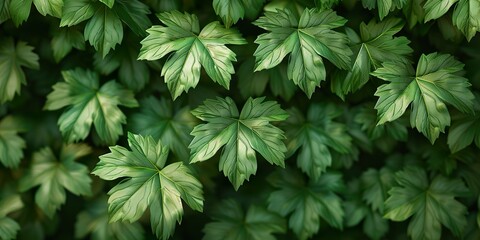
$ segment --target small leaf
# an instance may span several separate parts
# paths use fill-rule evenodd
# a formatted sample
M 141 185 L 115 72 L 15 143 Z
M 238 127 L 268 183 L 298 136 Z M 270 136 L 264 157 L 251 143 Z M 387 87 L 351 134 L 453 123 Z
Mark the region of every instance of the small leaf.
M 197 211 L 203 211 L 203 192 L 201 183 L 193 176 L 191 170 L 181 162 L 176 162 L 165 166 L 169 149 L 160 142 L 155 142 L 152 137 L 145 137 L 128 133 L 128 141 L 131 151 L 121 146 L 110 147 L 110 153 L 100 156 L 100 160 L 92 173 L 105 180 L 114 180 L 120 178 L 126 178 L 111 189 L 108 194 L 110 195 L 108 202 L 109 206 L 110 222 L 125 221 L 133 222 L 139 219 L 149 206 L 151 227 L 157 237 L 161 239 L 168 239 L 174 232 L 176 222 L 180 222 L 183 214 L 182 199 L 193 209 Z
M 93 16 L 88 22 L 85 27 L 84 32 L 85 39 L 104 57 L 107 55 L 110 50 L 115 49 L 116 45 L 121 43 L 123 38 L 123 26 L 121 21 L 117 14 L 112 10 L 107 7 L 102 5 L 97 7 Z
M 116 0 L 98 0 L 103 3 L 110 8 L 112 8 Z
M 33 0 L 33 2 L 37 9 L 40 14 L 44 16 L 49 15 L 57 18 L 61 18 L 62 16 L 62 9 L 64 4 L 64 0 Z
M 246 214 L 238 202 L 232 199 L 229 199 L 224 201 L 216 207 L 217 210 L 212 217 L 216 221 L 206 224 L 203 230 L 205 233 L 203 240 L 275 240 L 274 233 L 284 233 L 286 230 L 286 222 L 282 217 L 261 207 L 253 205 L 249 207 Z
M 453 23 L 456 27 L 462 31 L 468 41 L 470 41 L 480 29 L 480 3 L 475 0 L 460 0 L 454 9 L 452 19 L 453 19 Z
M 51 41 L 51 44 L 55 61 L 59 62 L 74 48 L 81 50 L 85 50 L 85 41 L 83 36 L 81 32 L 77 31 L 76 29 L 68 28 L 60 28 L 60 30 L 56 31 Z
M 11 168 L 16 168 L 19 166 L 20 162 L 24 155 L 23 153 L 23 149 L 26 148 L 26 142 L 17 133 L 24 130 L 15 124 L 16 120 L 13 116 L 8 116 L 0 120 L 0 162 L 5 166 Z
M 26 78 L 22 68 L 23 67 L 34 69 L 39 69 L 39 56 L 33 52 L 34 48 L 28 45 L 24 42 L 20 41 L 15 45 L 13 39 L 9 38 L 0 40 L 0 74 L 0 98 L 0 104 L 4 103 L 13 99 L 15 94 L 20 94 L 21 86 L 26 84 Z
M 219 169 L 223 171 L 233 185 L 236 190 L 252 175 L 256 173 L 257 167 L 256 151 L 262 155 L 269 163 L 284 167 L 284 163 L 286 148 L 281 139 L 284 139 L 283 131 L 271 124 L 270 121 L 281 121 L 286 119 L 288 115 L 285 111 L 280 108 L 280 105 L 273 101 L 268 101 L 264 102 L 265 97 L 253 99 L 249 97 L 240 113 L 237 107 L 231 98 L 226 98 L 208 99 L 200 106 L 192 111 L 193 115 L 201 120 L 205 121 L 208 123 L 198 125 L 194 128 L 191 134 L 195 137 L 190 144 L 191 154 L 190 162 L 193 163 L 207 160 L 214 156 L 219 149 L 224 147 L 220 156 Z
M 91 153 L 91 148 L 84 144 L 72 144 L 70 145 L 64 145 L 61 150 L 59 156 L 56 156 L 52 150 L 48 147 L 43 148 L 33 154 L 33 160 L 30 168 L 20 181 L 19 186 L 20 191 L 24 192 L 34 187 L 39 186 L 35 195 L 35 202 L 49 218 L 53 218 L 55 213 L 66 200 L 66 194 L 65 189 L 76 195 L 91 195 L 91 179 L 88 174 L 89 170 L 85 165 L 75 162 L 75 160 Z
M 18 27 L 23 23 L 23 22 L 27 20 L 30 14 L 31 7 L 32 3 L 32 0 L 18 0 L 14 1 L 11 1 L 9 6 L 9 10 L 12 20 L 17 28 Z
M 435 19 L 437 19 L 444 15 L 449 10 L 452 5 L 458 1 L 459 0 L 426 0 L 425 5 L 424 3 L 425 15 L 425 22 Z
M 61 18 L 60 27 L 68 26 L 68 27 L 79 24 L 79 23 L 91 18 L 95 14 L 97 7 L 91 0 L 64 0 L 63 14 Z

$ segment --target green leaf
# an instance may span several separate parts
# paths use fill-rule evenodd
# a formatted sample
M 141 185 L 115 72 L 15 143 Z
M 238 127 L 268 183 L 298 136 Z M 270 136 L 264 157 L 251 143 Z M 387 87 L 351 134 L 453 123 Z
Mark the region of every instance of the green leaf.
M 83 70 L 78 68 L 73 70 L 63 71 L 62 75 L 65 81 L 56 83 L 53 87 L 54 90 L 47 97 L 47 101 L 44 108 L 47 110 L 57 110 L 64 107 L 68 107 L 63 113 L 58 120 L 58 124 L 61 132 L 67 142 L 73 142 L 85 139 L 89 134 L 92 123 L 101 140 L 108 144 L 114 144 L 123 133 L 122 124 L 126 124 L 126 118 L 117 105 L 128 107 L 137 107 L 138 105 L 132 92 L 123 88 L 123 87 L 114 81 L 109 81 L 99 88 L 99 76 L 95 73 L 88 70 Z
M 183 214 L 182 199 L 194 210 L 203 212 L 203 192 L 201 183 L 193 176 L 191 170 L 181 162 L 176 162 L 165 166 L 169 149 L 159 141 L 155 142 L 151 136 L 145 137 L 128 133 L 128 140 L 131 151 L 121 146 L 110 147 L 110 153 L 100 156 L 100 160 L 92 173 L 105 180 L 111 181 L 120 178 L 124 179 L 109 191 L 109 203 L 110 222 L 125 221 L 133 222 L 138 220 L 143 214 L 148 206 L 150 210 L 150 219 L 152 230 L 159 239 L 168 239 L 174 232 L 176 222 L 180 222 Z
M 9 7 L 9 9 L 10 15 L 16 27 L 19 27 L 23 22 L 27 20 L 30 14 L 31 7 L 32 3 L 32 0 L 17 0 L 15 1 L 11 1 Z
M 378 140 L 383 141 L 385 136 L 389 136 L 398 141 L 406 141 L 408 137 L 408 130 L 406 124 L 399 120 L 391 122 L 384 123 L 380 125 L 377 125 L 377 113 L 374 108 L 374 103 L 368 103 L 361 106 L 357 113 L 354 117 L 354 122 L 361 125 L 361 130 L 366 132 L 370 140 Z
M 460 75 L 464 65 L 447 54 L 432 53 L 428 55 L 422 55 L 418 61 L 416 73 L 411 64 L 403 62 L 385 62 L 382 67 L 377 69 L 372 75 L 391 83 L 381 85 L 377 90 L 375 94 L 379 98 L 375 107 L 378 111 L 379 120 L 377 124 L 382 124 L 396 119 L 403 115 L 407 107 L 412 103 L 412 111 L 410 117 L 410 123 L 412 127 L 416 127 L 418 131 L 422 133 L 433 143 L 438 137 L 440 132 L 444 132 L 445 127 L 450 125 L 450 115 L 445 103 L 453 105 L 456 108 L 463 112 L 473 112 L 473 101 L 474 97 L 472 93 L 469 89 L 470 84 L 467 79 Z
M 60 27 L 77 25 L 79 23 L 91 18 L 94 15 L 98 5 L 94 4 L 91 0 L 64 0 L 63 14 L 61 18 Z
M 109 223 L 108 218 L 108 209 L 107 198 L 103 196 L 87 204 L 85 210 L 79 213 L 75 225 L 75 238 L 79 239 L 83 239 L 91 233 L 91 239 L 98 240 L 108 240 L 112 239 L 117 240 L 140 240 L 144 239 L 144 230 L 140 223 L 117 222 Z
M 11 168 L 17 168 L 19 165 L 21 160 L 24 156 L 23 149 L 26 148 L 26 143 L 23 138 L 18 135 L 18 132 L 25 131 L 15 123 L 18 120 L 11 116 L 7 116 L 0 121 L 0 162 L 5 166 Z
M 220 156 L 219 169 L 223 171 L 233 185 L 236 190 L 253 174 L 255 174 L 257 169 L 257 163 L 255 151 L 259 152 L 269 163 L 284 167 L 284 162 L 286 149 L 285 145 L 281 140 L 285 138 L 283 135 L 283 131 L 270 123 L 272 121 L 284 121 L 288 116 L 287 112 L 281 109 L 279 104 L 273 101 L 268 101 L 264 102 L 265 97 L 253 99 L 249 97 L 240 113 L 232 98 L 228 98 L 207 99 L 204 104 L 191 111 L 194 116 L 208 123 L 197 125 L 193 130 L 191 134 L 195 137 L 190 144 L 191 154 L 190 162 L 193 163 L 207 160 L 214 156 L 219 149 L 224 146 Z
M 366 203 L 370 205 L 371 209 L 378 212 L 383 215 L 384 211 L 384 203 L 388 196 L 388 192 L 393 186 L 395 182 L 393 172 L 389 169 L 385 167 L 379 170 L 374 169 L 370 169 L 362 173 L 361 177 L 360 177 L 363 190 L 363 199 Z
M 18 231 L 20 230 L 20 225 L 16 221 L 11 218 L 7 217 L 7 214 L 18 210 L 24 207 L 20 195 L 15 194 L 11 195 L 3 196 L 0 200 L 0 239 L 6 240 L 15 239 Z
M 360 42 L 354 42 L 358 37 L 353 31 L 354 36 L 349 39 L 354 43 L 351 48 L 354 53 L 352 57 L 352 63 L 351 70 L 345 75 L 339 75 L 332 79 L 332 90 L 343 99 L 345 95 L 350 92 L 354 92 L 359 89 L 368 82 L 370 71 L 379 68 L 383 62 L 390 61 L 408 61 L 408 56 L 414 51 L 407 45 L 411 42 L 404 36 L 398 37 L 393 37 L 404 27 L 401 19 L 391 18 L 378 23 L 372 19 L 368 24 L 360 23 Z
M 150 71 L 146 62 L 137 60 L 139 49 L 135 47 L 137 44 L 131 44 L 123 44 L 121 48 L 109 54 L 104 58 L 97 52 L 94 56 L 94 66 L 101 74 L 108 75 L 118 69 L 118 80 L 129 89 L 137 92 L 143 89 L 150 80 Z
M 4 0 L 0 2 L 0 23 L 2 23 L 6 21 L 11 18 L 9 9 L 10 1 L 8 0 Z
M 102 5 L 97 7 L 93 16 L 88 22 L 85 27 L 84 32 L 85 39 L 88 40 L 91 45 L 104 57 L 106 56 L 111 49 L 115 49 L 116 44 L 121 44 L 123 37 L 123 28 L 122 23 L 120 19 L 116 13 L 111 9 Z
M 247 16 L 255 17 L 258 13 L 265 2 L 265 0 L 213 0 L 212 4 L 216 14 L 220 16 L 226 28 L 230 28 L 234 24 L 238 22 L 238 20 L 242 19 Z
M 65 189 L 76 195 L 91 195 L 91 190 L 89 172 L 88 168 L 84 165 L 80 163 L 76 163 L 75 160 L 91 153 L 91 148 L 84 144 L 72 144 L 68 145 L 64 145 L 61 150 L 59 156 L 56 156 L 50 147 L 46 147 L 34 152 L 31 167 L 21 179 L 19 185 L 19 190 L 23 192 L 39 185 L 35 195 L 35 202 L 49 218 L 53 218 L 55 213 L 66 200 L 66 194 Z
M 305 9 L 300 18 L 296 18 L 288 9 L 275 12 L 265 12 L 265 16 L 260 17 L 254 24 L 270 32 L 259 35 L 255 41 L 259 45 L 254 54 L 256 58 L 256 64 L 255 71 L 272 68 L 280 64 L 287 54 L 291 53 L 288 65 L 288 77 L 305 92 L 308 97 L 311 97 L 316 88 L 326 77 L 325 67 L 323 62 L 323 58 L 327 59 L 340 69 L 349 69 L 351 51 L 347 45 L 348 40 L 345 34 L 331 30 L 335 28 L 341 27 L 346 23 L 346 19 L 336 15 L 332 10 L 319 11 L 315 9 Z
M 379 9 L 378 10 L 378 13 L 380 20 L 383 20 L 389 13 L 390 12 L 396 9 L 400 9 L 404 6 L 407 1 L 408 0 L 362 0 L 362 4 L 364 8 L 371 10 L 375 8 Z
M 15 95 L 20 93 L 21 85 L 26 85 L 26 78 L 22 68 L 23 67 L 34 69 L 39 69 L 39 56 L 33 52 L 34 48 L 21 41 L 14 43 L 13 39 L 8 38 L 0 40 L 0 104 L 4 103 L 13 99 Z
M 441 239 L 441 225 L 447 227 L 455 236 L 460 237 L 467 223 L 465 216 L 467 212 L 466 207 L 455 199 L 455 197 L 469 192 L 462 181 L 459 179 L 448 179 L 438 174 L 430 183 L 425 171 L 417 167 L 408 167 L 404 170 L 396 173 L 396 180 L 399 186 L 392 188 L 389 192 L 390 196 L 385 203 L 385 217 L 394 221 L 403 221 L 412 216 L 408 229 L 408 235 L 414 239 Z
M 267 210 L 262 207 L 251 205 L 248 209 L 246 214 L 238 202 L 232 199 L 229 199 L 216 206 L 217 210 L 212 217 L 215 221 L 206 224 L 203 230 L 205 233 L 203 240 L 275 240 L 274 233 L 284 233 L 286 230 L 286 224 L 285 219 L 274 213 Z
M 290 215 L 289 220 L 289 226 L 297 236 L 301 240 L 309 238 L 318 232 L 320 225 L 320 217 L 330 225 L 339 229 L 343 229 L 343 223 L 344 211 L 342 207 L 342 200 L 336 193 L 344 188 L 341 174 L 327 172 L 321 175 L 317 181 L 312 179 L 307 183 L 303 182 L 303 177 L 293 172 L 286 170 L 275 172 L 268 181 L 277 189 L 271 193 L 268 199 L 268 209 L 278 213 L 283 216 Z
M 480 3 L 476 0 L 460 0 L 454 9 L 452 19 L 453 19 L 453 23 L 465 36 L 468 41 L 470 41 L 480 29 Z
M 403 8 L 403 12 L 406 18 L 406 20 L 408 24 L 409 29 L 411 29 L 418 23 L 424 23 L 425 11 L 423 7 L 424 3 L 425 0 L 408 0 Z
M 315 0 L 315 4 L 318 9 L 332 9 L 334 6 L 340 2 L 340 0 Z
M 425 13 L 425 17 L 424 21 L 426 22 L 432 20 L 437 19 L 444 15 L 449 10 L 452 5 L 458 1 L 459 0 L 426 0 L 425 4 L 424 5 Z
M 449 130 L 447 142 L 452 153 L 457 152 L 469 146 L 474 142 L 477 147 L 480 148 L 480 112 L 476 110 L 475 115 L 467 115 L 463 114 L 458 118 L 454 120 L 452 125 Z M 478 101 L 475 102 L 478 104 Z
M 210 23 L 200 31 L 198 17 L 187 13 L 183 14 L 177 11 L 161 13 L 157 15 L 160 20 L 165 26 L 154 26 L 147 30 L 149 34 L 146 38 L 141 41 L 142 47 L 139 55 L 139 59 L 144 60 L 156 60 L 170 54 L 164 66 L 163 66 L 161 75 L 165 77 L 165 80 L 174 100 L 183 92 L 188 92 L 189 89 L 196 86 L 200 78 L 201 66 L 203 66 L 207 74 L 213 81 L 218 83 L 229 90 L 231 75 L 235 72 L 232 62 L 236 60 L 235 53 L 225 46 L 225 44 L 245 44 L 246 42 L 236 30 L 230 29 L 226 29 L 217 22 Z
M 62 16 L 62 9 L 64 4 L 64 0 L 33 0 L 33 2 L 37 9 L 39 13 L 43 15 L 44 16 L 49 15 L 57 18 L 61 18 Z
M 116 0 L 98 0 L 103 3 L 110 8 L 111 8 L 113 7 Z
M 331 149 L 344 154 L 349 153 L 351 148 L 351 138 L 347 133 L 347 126 L 334 120 L 342 114 L 342 109 L 333 104 L 313 104 L 309 107 L 306 119 L 304 118 L 302 113 L 296 108 L 290 109 L 288 112 L 290 116 L 281 126 L 286 130 L 285 134 L 287 138 L 287 156 L 291 156 L 299 149 L 301 149 L 297 157 L 297 166 L 311 178 L 316 180 L 321 176 L 332 163 Z
M 143 135 L 150 135 L 156 140 L 160 140 L 164 144 L 176 155 L 177 159 L 188 162 L 190 156 L 188 146 L 193 138 L 190 134 L 196 124 L 197 120 L 190 112 L 190 107 L 185 107 L 179 108 L 178 105 L 173 105 L 171 101 L 163 98 L 160 101 L 152 96 L 140 101 L 140 112 L 133 114 L 130 119 L 129 128 L 133 132 Z
M 151 26 L 151 22 L 147 15 L 151 13 L 147 5 L 137 0 L 116 0 L 116 4 L 113 7 L 113 9 L 118 16 L 137 36 L 144 37 L 146 36 L 146 29 Z
M 56 62 L 60 62 L 73 48 L 80 50 L 85 50 L 85 41 L 82 33 L 75 29 L 71 28 L 66 28 L 61 28 L 57 31 L 55 33 L 51 41 L 52 51 L 53 49 L 53 55 Z

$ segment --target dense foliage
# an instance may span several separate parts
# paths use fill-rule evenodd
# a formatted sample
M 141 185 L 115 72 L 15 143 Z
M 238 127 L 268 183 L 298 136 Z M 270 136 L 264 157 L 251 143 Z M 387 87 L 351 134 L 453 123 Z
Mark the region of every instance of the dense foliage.
M 480 36 L 480 2 L 476 0 L 160 0 L 0 0 L 0 239 L 231 239 L 260 240 L 283 239 L 480 239 Z

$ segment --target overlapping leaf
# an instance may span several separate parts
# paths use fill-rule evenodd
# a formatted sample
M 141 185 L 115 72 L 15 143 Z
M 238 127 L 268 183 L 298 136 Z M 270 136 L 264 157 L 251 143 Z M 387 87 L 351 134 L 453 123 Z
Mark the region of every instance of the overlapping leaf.
M 408 231 L 409 236 L 413 239 L 441 239 L 441 225 L 447 227 L 455 236 L 460 237 L 467 223 L 465 215 L 467 211 L 466 207 L 455 199 L 456 196 L 463 195 L 469 191 L 460 179 L 451 180 L 439 175 L 429 181 L 425 171 L 417 167 L 409 167 L 396 174 L 396 180 L 399 186 L 392 188 L 389 192 L 390 196 L 385 203 L 385 217 L 395 221 L 404 221 L 410 217 L 413 216 L 409 224 Z
M 22 67 L 25 67 L 33 69 L 39 69 L 38 55 L 33 52 L 34 48 L 21 41 L 14 43 L 13 39 L 9 38 L 7 39 L 0 39 L 0 104 L 4 103 L 13 99 L 16 94 L 20 94 L 21 86 L 26 84 L 26 78 Z
M 480 148 L 480 111 L 478 101 L 475 101 L 475 109 L 476 107 L 475 115 L 468 115 L 464 114 L 460 115 L 454 119 L 453 123 L 449 130 L 448 137 L 448 144 L 452 153 L 454 153 L 463 149 L 470 145 L 474 142 L 477 147 Z
M 326 221 L 329 225 L 339 229 L 343 229 L 343 223 L 344 211 L 342 207 L 342 200 L 336 193 L 344 188 L 341 174 L 326 172 L 316 180 L 311 179 L 308 183 L 305 183 L 302 176 L 290 170 L 283 170 L 275 173 L 270 177 L 269 182 L 277 189 L 271 193 L 268 199 L 269 204 L 268 209 L 283 216 L 289 216 L 289 226 L 297 236 L 301 240 L 307 239 L 318 232 L 321 218 Z
M 287 142 L 287 156 L 291 156 L 299 149 L 301 149 L 297 158 L 297 166 L 310 177 L 317 180 L 321 175 L 332 163 L 331 149 L 343 154 L 349 153 L 351 146 L 351 138 L 347 132 L 347 126 L 334 120 L 342 114 L 341 108 L 333 104 L 313 104 L 309 107 L 306 120 L 300 111 L 295 108 L 288 110 L 290 117 L 282 125 L 286 132 Z
M 73 70 L 63 71 L 62 74 L 65 82 L 56 83 L 53 87 L 54 90 L 47 96 L 47 101 L 45 105 L 45 109 L 50 110 L 56 110 L 67 107 L 58 120 L 58 124 L 61 132 L 67 142 L 73 142 L 85 139 L 89 134 L 93 122 L 96 132 L 102 141 L 109 144 L 114 144 L 123 133 L 122 124 L 126 124 L 126 118 L 122 111 L 119 109 L 118 105 L 122 105 L 128 107 L 134 107 L 139 106 L 131 90 L 127 90 L 114 81 L 110 81 L 99 87 L 99 75 L 91 71 L 78 68 Z
M 219 170 L 222 170 L 232 183 L 236 190 L 252 175 L 256 173 L 257 167 L 256 151 L 260 153 L 269 163 L 284 167 L 284 162 L 286 149 L 285 145 L 282 141 L 284 138 L 282 130 L 272 125 L 270 121 L 281 121 L 286 119 L 288 115 L 275 101 L 264 101 L 265 97 L 253 99 L 249 97 L 240 113 L 232 98 L 226 98 L 208 99 L 203 104 L 192 111 L 193 115 L 208 123 L 197 125 L 193 130 L 191 134 L 195 137 L 189 146 L 191 149 L 191 163 L 207 160 L 214 156 L 219 149 L 223 147 L 222 154 L 220 155 Z
M 109 191 L 108 209 L 111 222 L 124 221 L 137 221 L 149 207 L 152 230 L 159 239 L 168 239 L 174 232 L 176 222 L 180 222 L 183 214 L 182 199 L 195 211 L 203 211 L 203 192 L 201 183 L 193 176 L 191 170 L 181 162 L 176 162 L 165 166 L 169 149 L 159 141 L 155 142 L 151 136 L 145 137 L 128 133 L 128 140 L 131 151 L 121 146 L 110 147 L 110 153 L 100 156 L 100 160 L 92 173 L 105 180 L 124 179 Z
M 390 83 L 382 85 L 377 89 L 375 96 L 379 97 L 375 109 L 378 109 L 379 124 L 395 120 L 404 114 L 408 106 L 412 103 L 412 109 L 410 117 L 410 124 L 423 134 L 433 143 L 438 137 L 440 132 L 444 132 L 445 127 L 450 125 L 450 115 L 446 105 L 448 103 L 463 112 L 473 112 L 473 101 L 474 97 L 472 93 L 469 89 L 470 84 L 467 79 L 461 76 L 461 72 L 463 69 L 463 64 L 456 60 L 451 55 L 434 53 L 427 55 L 422 55 L 418 61 L 416 73 L 411 64 L 403 62 L 385 62 L 383 66 L 371 74 Z
M 75 225 L 75 238 L 82 239 L 91 234 L 91 239 L 98 240 L 144 240 L 144 230 L 140 223 L 136 222 L 132 223 L 124 222 L 117 222 L 109 223 L 108 216 L 108 206 L 106 197 L 103 196 L 87 204 L 85 210 L 79 213 Z
M 6 240 L 16 239 L 17 232 L 20 230 L 20 225 L 13 219 L 6 215 L 23 208 L 23 204 L 20 195 L 7 195 L 5 196 L 0 196 L 0 238 Z
M 354 53 L 352 57 L 352 66 L 350 71 L 336 74 L 332 81 L 332 90 L 343 99 L 345 95 L 350 92 L 354 92 L 362 87 L 369 79 L 369 75 L 370 71 L 379 68 L 383 62 L 390 61 L 408 61 L 408 57 L 413 50 L 407 45 L 411 42 L 404 36 L 394 37 L 403 27 L 402 19 L 391 18 L 377 23 L 374 19 L 367 24 L 362 22 L 360 25 L 360 36 L 351 30 L 347 31 L 352 46 L 351 48 Z
M 381 21 L 385 17 L 392 11 L 396 9 L 400 9 L 404 6 L 407 1 L 408 0 L 362 0 L 363 7 L 368 9 L 371 10 L 376 8 L 378 10 L 378 14 Z
M 35 202 L 49 218 L 53 218 L 55 213 L 66 200 L 66 190 L 76 195 L 87 195 L 91 194 L 91 181 L 88 168 L 82 164 L 74 161 L 91 153 L 91 148 L 84 144 L 71 144 L 63 146 L 58 156 L 54 153 L 50 147 L 45 147 L 34 153 L 32 163 L 29 169 L 20 181 L 19 186 L 20 191 L 26 191 L 34 187 L 39 186 L 35 194 Z
M 260 17 L 254 24 L 270 32 L 259 35 L 255 41 L 259 45 L 254 54 L 256 58 L 256 64 L 255 71 L 272 68 L 280 64 L 287 54 L 290 54 L 288 66 L 288 77 L 305 92 L 308 97 L 311 97 L 316 88 L 326 77 L 325 68 L 323 58 L 327 59 L 340 69 L 349 69 L 351 51 L 347 45 L 348 39 L 345 34 L 332 30 L 336 28 L 341 27 L 346 23 L 346 19 L 337 15 L 332 10 L 319 11 L 315 9 L 306 9 L 298 19 L 287 9 L 274 12 L 265 12 L 265 16 Z
M 165 80 L 174 100 L 183 92 L 195 87 L 199 83 L 201 66 L 204 68 L 207 74 L 213 81 L 218 83 L 227 89 L 229 89 L 231 74 L 235 73 L 232 62 L 236 60 L 235 53 L 225 46 L 225 44 L 245 44 L 246 42 L 236 30 L 224 28 L 219 22 L 213 22 L 208 24 L 200 32 L 199 22 L 197 17 L 187 13 L 183 14 L 177 11 L 161 13 L 157 15 L 160 20 L 165 26 L 154 26 L 147 30 L 149 34 L 146 38 L 141 41 L 142 47 L 139 55 L 139 59 L 146 60 L 157 60 L 169 54 L 170 55 L 162 69 L 161 75 L 165 77 Z
M 256 16 L 260 11 L 262 7 L 266 0 L 213 0 L 213 6 L 215 13 L 221 17 L 227 29 L 228 28 L 239 21 L 238 20 L 242 19 L 246 16 Z
M 284 219 L 278 215 L 263 208 L 252 204 L 245 213 L 239 203 L 232 199 L 227 199 L 217 206 L 217 210 L 212 217 L 215 221 L 206 224 L 203 230 L 205 233 L 203 240 L 275 240 L 274 233 L 284 233 L 286 230 L 286 223 Z
M 133 114 L 130 119 L 129 128 L 134 132 L 143 135 L 150 135 L 155 139 L 160 140 L 164 144 L 176 155 L 177 159 L 187 162 L 190 158 L 188 146 L 193 138 L 190 134 L 197 122 L 197 120 L 190 112 L 189 107 L 184 107 L 172 106 L 172 101 L 162 98 L 160 101 L 154 97 L 149 97 L 140 102 L 140 112 Z
M 52 51 L 53 49 L 53 55 L 56 62 L 60 62 L 73 48 L 80 50 L 85 50 L 85 40 L 82 33 L 77 30 L 73 28 L 60 28 L 54 35 L 51 41 Z
M 5 166 L 11 168 L 15 168 L 19 165 L 21 160 L 24 156 L 23 151 L 26 146 L 26 142 L 17 134 L 20 132 L 26 130 L 17 124 L 18 120 L 17 120 L 12 116 L 8 116 L 0 120 L 0 162 Z

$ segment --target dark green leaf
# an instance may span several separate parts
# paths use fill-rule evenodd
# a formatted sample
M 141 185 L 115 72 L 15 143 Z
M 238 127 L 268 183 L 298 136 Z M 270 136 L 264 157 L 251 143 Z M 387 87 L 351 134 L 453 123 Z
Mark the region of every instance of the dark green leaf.
M 107 7 L 102 5 L 97 7 L 92 18 L 88 22 L 85 27 L 84 34 L 86 40 L 104 57 L 107 55 L 110 50 L 115 49 L 116 45 L 121 43 L 123 38 L 123 28 L 121 20 L 115 12 Z
M 100 156 L 100 160 L 92 173 L 105 180 L 112 180 L 123 178 L 123 180 L 110 190 L 108 203 L 111 222 L 124 221 L 137 221 L 144 213 L 149 206 L 150 210 L 150 219 L 152 230 L 159 239 L 168 239 L 174 232 L 176 222 L 180 222 L 183 214 L 182 198 L 192 209 L 203 212 L 203 192 L 201 183 L 193 176 L 191 170 L 181 162 L 176 162 L 165 166 L 169 149 L 159 141 L 155 142 L 152 137 L 145 137 L 128 133 L 128 140 L 131 151 L 121 146 L 110 147 L 111 153 Z
M 59 29 L 54 35 L 51 41 L 52 48 L 54 57 L 56 62 L 60 62 L 73 48 L 80 50 L 85 50 L 85 41 L 82 33 L 75 29 L 71 28 L 64 27 Z
M 41 149 L 33 154 L 33 160 L 30 168 L 22 178 L 19 184 L 20 191 L 26 191 L 34 187 L 39 186 L 35 195 L 35 202 L 49 218 L 53 218 L 55 213 L 66 200 L 66 194 L 65 189 L 76 195 L 90 195 L 91 191 L 89 171 L 85 165 L 75 162 L 75 160 L 91 153 L 91 148 L 84 144 L 71 144 L 63 146 L 59 155 L 55 155 L 51 148 L 47 147 Z
M 19 166 L 20 162 L 24 156 L 23 151 L 26 146 L 26 142 L 17 133 L 25 130 L 16 124 L 18 120 L 11 116 L 8 116 L 0 120 L 0 162 L 5 166 L 11 168 L 15 168 Z
M 408 167 L 396 174 L 396 180 L 399 186 L 392 188 L 389 192 L 390 196 L 385 203 L 385 217 L 394 221 L 403 221 L 412 216 L 408 229 L 408 235 L 414 239 L 441 239 L 441 225 L 447 227 L 455 236 L 460 237 L 467 223 L 465 215 L 467 210 L 465 206 L 456 200 L 454 197 L 465 194 L 468 190 L 460 179 L 448 179 L 440 175 L 438 175 L 430 182 L 425 171 L 417 167 Z
M 272 121 L 284 121 L 288 116 L 287 112 L 281 109 L 279 104 L 273 101 L 268 101 L 264 102 L 265 97 L 253 99 L 249 97 L 240 113 L 237 107 L 231 98 L 228 97 L 224 99 L 218 98 L 214 100 L 210 99 L 206 100 L 204 104 L 193 110 L 192 114 L 201 120 L 208 123 L 196 125 L 191 134 L 195 137 L 190 144 L 191 154 L 190 162 L 193 163 L 207 160 L 214 156 L 221 147 L 224 147 L 220 156 L 219 169 L 223 171 L 233 185 L 236 190 L 252 175 L 256 173 L 257 167 L 256 151 L 260 153 L 269 163 L 284 167 L 284 163 L 286 148 L 281 139 L 284 139 L 283 131 L 270 123 Z
M 149 8 L 143 3 L 137 0 L 116 0 L 113 9 L 118 16 L 137 36 L 144 37 L 146 36 L 146 29 L 151 26 L 151 22 L 147 15 L 150 14 Z
M 273 240 L 277 239 L 271 234 L 278 233 L 284 233 L 286 230 L 286 222 L 282 217 L 261 207 L 253 205 L 249 207 L 246 213 L 244 211 L 237 201 L 230 199 L 222 202 L 220 205 L 216 206 L 217 210 L 212 217 L 215 220 L 205 225 L 204 230 L 205 234 L 203 238 L 205 240 Z

